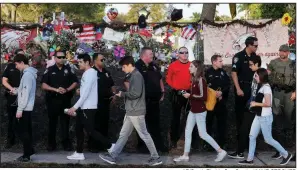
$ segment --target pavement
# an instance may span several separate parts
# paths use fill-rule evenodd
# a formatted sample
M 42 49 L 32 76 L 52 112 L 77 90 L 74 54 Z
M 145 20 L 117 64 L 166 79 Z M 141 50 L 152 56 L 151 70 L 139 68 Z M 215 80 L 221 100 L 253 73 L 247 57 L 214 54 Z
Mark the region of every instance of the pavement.
M 284 167 L 291 168 L 296 168 L 296 162 L 290 161 L 288 165 L 284 166 L 279 165 L 282 159 L 276 160 L 270 158 L 275 152 L 259 152 L 257 156 L 255 157 L 253 166 L 242 166 L 237 163 L 242 159 L 232 159 L 227 157 L 221 162 L 213 162 L 216 157 L 216 152 L 203 152 L 199 153 L 191 154 L 189 162 L 180 163 L 176 163 L 172 160 L 179 155 L 175 155 L 171 154 L 160 156 L 163 161 L 163 165 L 158 167 L 222 167 L 232 167 L 234 168 L 239 167 L 246 168 L 253 167 L 251 168 L 260 167 L 280 168 Z M 31 163 L 38 164 L 53 164 L 51 163 L 60 164 L 67 164 L 69 165 L 74 164 L 78 164 L 87 166 L 93 164 L 109 167 L 111 166 L 103 161 L 99 158 L 98 153 L 92 153 L 88 152 L 84 153 L 85 157 L 84 161 L 69 160 L 65 157 L 72 154 L 72 152 L 60 151 L 55 152 L 41 152 L 31 156 Z M 119 157 L 119 162 L 117 162 L 117 167 L 133 165 L 135 167 L 140 167 L 144 166 L 151 155 L 146 154 L 130 153 L 122 153 Z M 1 152 L 1 163 L 14 164 L 16 159 L 21 155 L 21 153 L 5 152 Z

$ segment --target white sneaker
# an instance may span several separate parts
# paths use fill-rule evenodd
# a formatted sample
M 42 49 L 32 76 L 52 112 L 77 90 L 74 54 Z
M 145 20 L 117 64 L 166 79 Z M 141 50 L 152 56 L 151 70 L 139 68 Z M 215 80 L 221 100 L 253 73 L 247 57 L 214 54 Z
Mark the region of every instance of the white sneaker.
M 187 156 L 181 155 L 183 156 L 177 157 L 179 158 L 174 158 L 173 161 L 178 162 L 188 162 L 189 161 L 189 157 Z
M 226 157 L 227 153 L 225 150 L 222 150 L 219 154 L 218 152 L 217 159 L 216 157 L 215 162 L 220 162 Z
M 110 154 L 112 152 L 115 145 L 115 143 L 113 143 L 110 149 L 107 149 L 107 150 Z
M 83 153 L 79 153 L 75 152 L 71 155 L 66 157 L 68 158 L 66 159 L 73 160 L 85 160 L 84 154 Z

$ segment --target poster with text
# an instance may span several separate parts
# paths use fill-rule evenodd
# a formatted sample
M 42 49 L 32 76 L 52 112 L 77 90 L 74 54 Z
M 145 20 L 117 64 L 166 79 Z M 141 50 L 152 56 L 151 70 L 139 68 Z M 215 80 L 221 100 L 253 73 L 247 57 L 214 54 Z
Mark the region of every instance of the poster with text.
M 250 28 L 250 27 L 238 24 L 235 24 L 223 27 L 217 27 L 209 25 L 204 25 L 204 59 L 204 63 L 210 65 L 212 55 L 219 54 L 223 57 L 223 61 L 224 65 L 231 65 L 233 56 L 237 53 L 245 48 L 245 41 L 248 36 L 253 36 L 258 38 L 258 49 L 256 53 L 261 56 L 262 60 L 262 67 L 266 68 L 266 64 L 267 64 L 273 59 L 279 57 L 279 49 L 280 45 L 288 43 L 288 26 L 282 26 L 281 20 L 277 20 L 261 28 Z

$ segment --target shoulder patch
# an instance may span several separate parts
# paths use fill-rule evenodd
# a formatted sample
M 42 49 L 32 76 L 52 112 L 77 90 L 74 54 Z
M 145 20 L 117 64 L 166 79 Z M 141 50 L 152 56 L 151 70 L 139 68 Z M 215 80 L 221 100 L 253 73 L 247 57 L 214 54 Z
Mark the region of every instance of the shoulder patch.
M 234 58 L 233 62 L 236 63 L 240 60 L 239 59 L 238 57 L 234 57 Z

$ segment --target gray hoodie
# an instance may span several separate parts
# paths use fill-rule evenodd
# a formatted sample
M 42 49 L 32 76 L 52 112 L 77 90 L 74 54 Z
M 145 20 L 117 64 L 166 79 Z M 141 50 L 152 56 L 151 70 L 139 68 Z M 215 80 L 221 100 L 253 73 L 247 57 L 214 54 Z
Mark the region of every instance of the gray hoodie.
M 27 111 L 32 111 L 34 106 L 36 89 L 36 85 L 37 71 L 36 69 L 32 67 L 27 67 L 23 72 L 23 76 L 22 76 L 18 90 L 18 106 L 17 110 L 18 112 Z
M 141 73 L 136 69 L 130 73 L 129 84 L 129 88 L 127 92 L 123 92 L 121 93 L 121 97 L 125 97 L 125 103 L 126 115 L 129 116 L 138 116 L 145 115 L 146 113 L 145 93 L 145 88 L 143 76 L 142 77 Z

